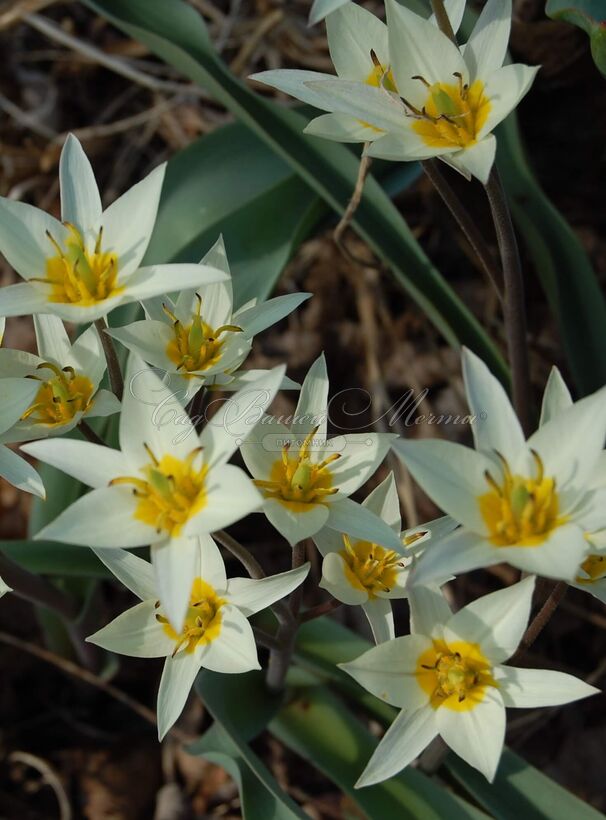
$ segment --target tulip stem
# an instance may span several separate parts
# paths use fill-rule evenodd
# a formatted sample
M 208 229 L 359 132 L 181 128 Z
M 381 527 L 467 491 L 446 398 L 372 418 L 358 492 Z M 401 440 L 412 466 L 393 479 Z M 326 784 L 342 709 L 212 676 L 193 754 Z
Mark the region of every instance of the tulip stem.
M 295 647 L 295 641 L 299 623 L 299 611 L 301 606 L 303 593 L 303 583 L 291 594 L 289 604 L 290 618 L 280 626 L 276 638 L 280 648 L 271 651 L 266 679 L 266 685 L 273 692 L 282 691 Z M 300 542 L 293 546 L 292 557 L 292 569 L 298 568 L 304 564 L 306 557 L 306 551 L 305 542 Z
M 102 344 L 107 364 L 109 378 L 112 391 L 120 401 L 122 400 L 124 389 L 124 383 L 120 364 L 116 350 L 112 338 L 106 333 L 107 325 L 105 318 L 102 318 L 95 321 L 95 326 Z
M 341 606 L 342 602 L 334 598 L 332 598 L 318 605 L 303 612 L 299 617 L 299 622 L 304 623 L 328 614 Z
M 525 632 L 523 636 L 518 649 L 514 656 L 508 663 L 515 663 L 532 645 L 552 617 L 566 593 L 568 588 L 568 584 L 562 580 L 553 585 L 552 589 L 538 612 L 534 617 Z
M 421 163 L 424 171 L 462 230 L 476 255 L 483 269 L 501 301 L 503 300 L 503 279 L 502 272 L 496 264 L 492 252 L 486 243 L 482 234 L 469 212 L 456 194 L 439 167 L 438 161 L 429 159 Z
M 57 613 L 68 621 L 73 621 L 79 616 L 79 606 L 75 600 L 63 592 L 56 586 L 47 580 L 28 571 L 5 555 L 0 555 L 0 576 L 16 595 L 35 604 L 41 605 Z
M 504 317 L 508 351 L 512 374 L 513 404 L 525 434 L 530 435 L 530 394 L 531 388 L 527 341 L 527 329 L 523 275 L 517 241 L 506 196 L 497 170 L 494 166 L 485 188 L 489 202 L 496 231 L 501 257 L 504 281 Z
M 98 445 L 105 446 L 105 443 L 101 437 L 94 431 L 86 421 L 82 420 L 79 425 L 80 431 L 89 442 L 93 443 Z
M 446 10 L 443 0 L 431 0 L 431 6 L 439 28 L 455 45 L 458 45 L 454 31 L 451 24 L 450 19 Z

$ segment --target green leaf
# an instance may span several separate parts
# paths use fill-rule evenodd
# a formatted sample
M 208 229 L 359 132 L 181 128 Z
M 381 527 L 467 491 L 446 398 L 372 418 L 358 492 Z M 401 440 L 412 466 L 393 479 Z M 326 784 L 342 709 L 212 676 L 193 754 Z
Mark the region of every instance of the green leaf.
M 144 0 L 85 0 L 87 5 L 105 16 L 134 38 L 144 43 L 153 51 L 202 86 L 282 157 L 323 200 L 339 213 L 343 213 L 353 192 L 358 170 L 358 161 L 348 149 L 339 144 L 306 136 L 302 132 L 307 120 L 299 114 L 276 105 L 254 94 L 230 73 L 211 50 L 202 18 L 184 3 L 173 0 L 170 5 L 148 3 Z M 425 255 L 397 210 L 372 175 L 368 180 L 353 225 L 378 256 L 389 265 L 397 279 L 451 344 L 464 343 L 481 355 L 495 373 L 506 379 L 506 368 L 495 346 L 468 309 L 447 284 Z
M 371 818 L 397 818 L 401 820 L 439 820 L 446 817 L 455 820 L 485 817 L 482 813 L 458 800 L 443 788 L 416 770 L 409 768 L 384 783 L 355 790 L 354 785 L 377 745 L 377 741 L 363 724 L 345 706 L 341 700 L 323 686 L 307 688 L 288 703 L 270 724 L 269 730 L 292 750 L 313 764 L 335 783 Z
M 606 346 L 604 342 L 604 329 L 606 325 L 606 302 L 588 257 L 581 243 L 568 224 L 542 191 L 528 164 L 521 141 L 516 117 L 511 116 L 497 129 L 498 147 L 497 161 L 508 196 L 516 224 L 525 241 L 557 322 L 564 347 L 578 389 L 583 395 L 598 389 L 606 382 Z
M 603 0 L 548 0 L 546 7 L 546 13 L 549 17 L 578 26 L 589 36 L 592 55 L 595 63 L 602 74 L 606 76 L 606 7 Z
M 0 541 L 0 551 L 31 572 L 38 574 L 46 574 L 67 577 L 108 578 L 112 576 L 89 548 L 53 542 L 25 540 L 13 540 L 11 541 Z
M 225 769 L 234 779 L 238 785 L 244 820 L 304 820 L 308 817 L 281 788 L 259 758 L 246 743 L 261 731 L 278 708 L 279 701 L 270 695 L 264 684 L 262 673 L 254 672 L 241 675 L 222 675 L 204 670 L 196 681 L 196 691 L 217 722 L 202 737 L 188 748 L 190 753 L 201 756 Z
M 526 820 L 598 820 L 604 816 L 533 767 L 513 752 L 505 749 L 503 753 L 495 781 L 491 784 L 478 772 L 452 753 L 446 758 L 446 766 L 459 783 L 497 820 L 509 820 L 516 817 Z
M 241 124 L 231 124 L 199 139 L 169 161 L 156 226 L 146 257 L 150 262 L 187 261 L 200 259 L 222 232 L 224 237 L 232 271 L 236 306 L 254 297 L 263 300 L 268 297 L 287 262 L 325 208 L 315 193 L 257 137 Z

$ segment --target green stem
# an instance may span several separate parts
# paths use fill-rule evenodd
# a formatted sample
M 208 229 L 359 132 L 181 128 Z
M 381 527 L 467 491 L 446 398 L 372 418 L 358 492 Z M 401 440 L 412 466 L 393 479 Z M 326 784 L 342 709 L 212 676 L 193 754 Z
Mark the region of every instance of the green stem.
M 103 446 L 105 446 L 105 442 L 103 440 L 90 426 L 86 421 L 82 420 L 79 425 L 80 432 L 82 433 L 89 442 Z
M 281 625 L 276 636 L 276 638 L 281 648 L 271 651 L 266 679 L 266 685 L 273 692 L 282 691 L 294 650 L 296 635 L 299 624 L 299 612 L 302 601 L 303 587 L 302 584 L 292 593 L 289 604 L 290 619 Z M 306 556 L 305 542 L 300 542 L 293 547 L 292 560 L 292 569 L 303 566 Z
M 107 364 L 109 378 L 112 391 L 120 401 L 122 400 L 124 389 L 124 383 L 120 363 L 118 357 L 112 338 L 105 332 L 107 328 L 107 324 L 105 319 L 102 318 L 95 321 L 95 326 L 102 344 Z
M 501 255 L 504 280 L 504 313 L 508 352 L 512 373 L 512 382 L 513 404 L 524 432 L 529 435 L 531 431 L 530 395 L 531 389 L 528 349 L 525 298 L 523 276 L 517 241 L 505 193 L 497 169 L 493 168 L 485 188 L 490 205 Z

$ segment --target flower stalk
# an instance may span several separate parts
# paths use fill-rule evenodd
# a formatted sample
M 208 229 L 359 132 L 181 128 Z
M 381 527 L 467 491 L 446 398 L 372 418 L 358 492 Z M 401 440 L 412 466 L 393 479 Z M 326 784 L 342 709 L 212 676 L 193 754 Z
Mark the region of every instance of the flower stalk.
M 289 603 L 290 618 L 282 624 L 276 636 L 276 640 L 280 648 L 271 651 L 266 679 L 266 686 L 274 692 L 282 691 L 294 650 L 296 635 L 299 625 L 299 612 L 302 602 L 303 584 L 292 593 Z M 294 545 L 292 553 L 292 568 L 296 569 L 304 564 L 306 557 L 306 549 L 304 541 Z
M 111 388 L 113 392 L 119 400 L 122 400 L 124 389 L 124 384 L 121 367 L 115 347 L 112 338 L 105 332 L 107 328 L 107 323 L 105 319 L 101 318 L 94 322 L 97 331 L 102 344 L 107 363 L 108 372 Z

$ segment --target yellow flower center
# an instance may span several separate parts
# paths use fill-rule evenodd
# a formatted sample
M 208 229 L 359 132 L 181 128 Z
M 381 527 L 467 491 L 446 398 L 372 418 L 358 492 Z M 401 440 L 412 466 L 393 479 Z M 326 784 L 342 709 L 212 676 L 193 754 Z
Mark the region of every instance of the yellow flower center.
M 158 533 L 164 532 L 171 536 L 179 535 L 185 523 L 207 504 L 206 486 L 207 465 L 195 466 L 201 453 L 201 448 L 194 449 L 186 459 L 179 459 L 171 455 L 164 455 L 160 460 L 155 457 L 150 448 L 145 445 L 151 460 L 141 471 L 143 477 L 124 476 L 113 479 L 109 485 L 133 485 L 133 494 L 139 500 L 133 517 L 154 527 Z
M 46 259 L 46 277 L 29 280 L 42 282 L 51 286 L 50 301 L 85 306 L 92 306 L 120 293 L 123 289 L 117 285 L 118 267 L 118 256 L 111 251 L 102 251 L 102 242 L 103 228 L 99 232 L 92 251 L 87 248 L 84 239 L 76 227 L 69 223 L 65 223 L 70 234 L 63 248 L 47 230 L 47 236 L 57 255 Z
M 260 488 L 266 498 L 274 498 L 295 512 L 305 512 L 313 505 L 322 504 L 327 496 L 338 492 L 338 488 L 333 488 L 331 473 L 327 466 L 339 458 L 341 454 L 335 453 L 318 463 L 311 462 L 310 450 L 318 428 L 314 428 L 305 439 L 296 455 L 290 456 L 291 443 L 287 442 L 282 449 L 281 458 L 276 460 L 272 466 L 269 480 L 255 480 L 254 484 Z
M 443 707 L 457 711 L 469 711 L 484 699 L 487 686 L 497 686 L 492 676 L 492 669 L 489 661 L 485 658 L 477 644 L 461 641 L 448 645 L 443 641 L 433 639 L 433 646 L 422 653 L 418 659 L 415 673 L 419 685 L 430 697 L 430 703 L 435 708 Z
M 537 477 L 530 478 L 512 474 L 508 465 L 504 458 L 500 456 L 503 469 L 503 480 L 500 485 L 488 471 L 484 474 L 490 490 L 478 498 L 479 507 L 483 518 L 489 531 L 490 539 L 495 546 L 508 546 L 531 547 L 537 546 L 544 542 L 551 532 L 567 520 L 559 515 L 559 501 L 555 479 L 545 476 L 542 461 L 537 453 L 533 451 L 533 455 L 537 468 Z
M 579 584 L 591 584 L 606 578 L 606 555 L 594 554 L 590 554 L 581 565 L 581 569 L 585 572 L 587 577 L 578 575 L 575 581 Z
M 344 549 L 340 550 L 339 554 L 344 560 L 346 578 L 353 587 L 367 592 L 370 599 L 376 598 L 378 592 L 389 593 L 394 587 L 399 569 L 405 566 L 401 556 L 396 552 L 366 541 L 358 541 L 353 544 L 347 535 L 343 534 Z
M 468 148 L 476 143 L 480 131 L 486 122 L 491 106 L 489 99 L 484 94 L 484 84 L 478 79 L 471 86 L 464 84 L 460 75 L 456 74 L 458 83 L 435 83 L 431 85 L 421 77 L 414 77 L 426 85 L 428 94 L 425 104 L 421 110 L 411 107 L 417 119 L 413 122 L 412 128 L 428 146 L 442 148 Z
M 198 577 L 193 582 L 189 605 L 181 633 L 177 633 L 172 627 L 166 617 L 160 614 L 156 614 L 156 618 L 163 626 L 165 633 L 176 643 L 172 656 L 173 658 L 181 649 L 190 654 L 201 644 L 208 644 L 218 637 L 220 633 L 222 620 L 221 608 L 227 602 L 218 596 L 213 587 Z
M 219 361 L 226 334 L 242 332 L 242 328 L 235 325 L 224 325 L 215 330 L 201 318 L 202 299 L 197 293 L 198 306 L 191 323 L 184 326 L 164 304 L 163 308 L 173 323 L 174 338 L 169 342 L 166 352 L 170 360 L 176 364 L 177 369 L 190 373 L 205 370 L 214 365 Z
M 31 405 L 21 416 L 21 420 L 46 425 L 62 425 L 72 420 L 76 414 L 86 412 L 91 406 L 94 389 L 92 382 L 85 376 L 78 374 L 71 366 L 60 369 L 52 363 L 44 362 L 38 366 L 38 370 L 49 370 L 53 376 L 46 380 L 38 376 L 29 377 L 42 383 Z

